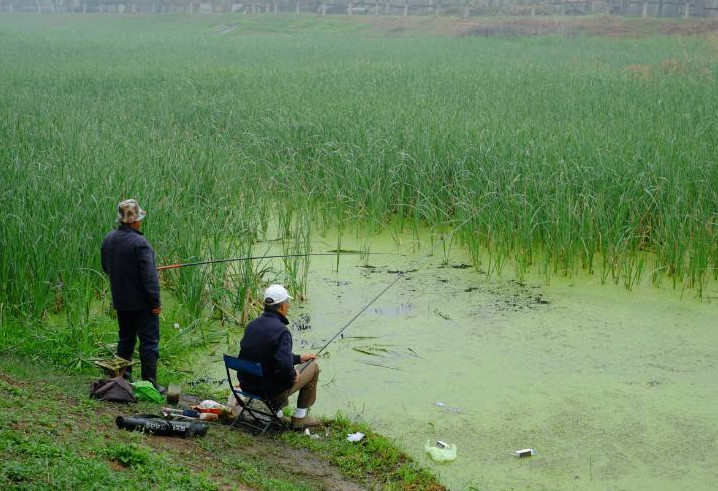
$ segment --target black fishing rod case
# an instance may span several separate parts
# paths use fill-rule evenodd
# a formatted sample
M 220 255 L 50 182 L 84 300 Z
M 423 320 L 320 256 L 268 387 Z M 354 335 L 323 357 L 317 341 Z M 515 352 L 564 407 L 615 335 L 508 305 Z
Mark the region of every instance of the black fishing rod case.
M 127 417 L 119 416 L 115 419 L 118 428 L 130 431 L 140 431 L 156 435 L 189 437 L 198 436 L 204 436 L 208 430 L 208 424 L 200 422 L 182 421 L 167 420 L 155 415 L 137 415 Z

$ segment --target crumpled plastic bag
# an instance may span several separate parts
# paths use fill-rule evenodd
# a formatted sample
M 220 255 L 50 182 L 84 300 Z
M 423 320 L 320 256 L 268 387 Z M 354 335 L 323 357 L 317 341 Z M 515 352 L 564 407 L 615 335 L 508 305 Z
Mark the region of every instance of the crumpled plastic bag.
M 198 405 L 192 408 L 202 413 L 210 413 L 221 414 L 221 413 L 229 410 L 230 409 L 226 406 L 213 400 L 203 400 Z
M 431 440 L 428 439 L 424 447 L 425 451 L 430 455 L 432 459 L 438 462 L 446 462 L 455 460 L 457 455 L 457 446 L 454 444 L 446 444 L 441 441 L 441 445 L 434 444 Z
M 156 389 L 151 382 L 145 380 L 141 380 L 130 384 L 132 385 L 135 397 L 139 400 L 144 400 L 157 403 L 160 403 L 164 401 L 164 397 Z

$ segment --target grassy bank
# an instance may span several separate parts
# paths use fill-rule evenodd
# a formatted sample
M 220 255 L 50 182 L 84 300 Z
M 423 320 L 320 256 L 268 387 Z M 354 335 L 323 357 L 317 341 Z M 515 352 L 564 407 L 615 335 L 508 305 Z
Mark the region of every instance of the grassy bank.
M 128 406 L 98 402 L 87 398 L 88 376 L 68 376 L 24 358 L 0 356 L 0 450 L 4 455 L 0 467 L 0 484 L 3 488 L 126 489 L 150 488 L 157 489 L 284 489 L 288 490 L 381 488 L 392 489 L 443 489 L 430 474 L 421 470 L 386 438 L 340 418 L 331 424 L 318 441 L 300 434 L 289 433 L 273 437 L 256 438 L 220 425 L 212 425 L 206 437 L 186 440 L 168 437 L 153 437 L 117 429 L 114 422 L 115 416 L 137 413 L 156 413 L 158 406 L 146 403 Z M 346 433 L 360 430 L 366 432 L 368 437 L 363 444 L 356 445 L 345 441 Z

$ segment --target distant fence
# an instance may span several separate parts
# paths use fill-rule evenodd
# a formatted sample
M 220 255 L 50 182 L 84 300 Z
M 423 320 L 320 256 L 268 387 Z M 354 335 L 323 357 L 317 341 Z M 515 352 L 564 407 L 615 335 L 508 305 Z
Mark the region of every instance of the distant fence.
M 0 11 L 10 12 L 121 13 L 164 13 L 177 12 L 205 14 L 219 12 L 237 12 L 246 14 L 308 13 L 323 15 L 389 15 L 398 16 L 421 15 L 445 15 L 466 18 L 474 16 L 507 15 L 534 16 L 543 15 L 584 15 L 596 13 L 630 16 L 655 17 L 701 17 L 718 16 L 718 0 L 546 0 L 542 1 L 520 0 L 409 0 L 365 1 L 337 0 L 265 0 L 261 1 L 223 0 L 0 0 Z

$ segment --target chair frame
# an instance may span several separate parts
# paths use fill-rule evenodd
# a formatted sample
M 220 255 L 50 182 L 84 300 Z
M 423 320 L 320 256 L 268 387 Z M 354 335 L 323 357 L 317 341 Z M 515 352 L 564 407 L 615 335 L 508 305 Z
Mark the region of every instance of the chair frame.
M 233 382 L 230 370 L 234 370 L 237 376 L 242 373 L 259 377 L 264 377 L 261 363 L 242 359 L 225 354 L 223 356 L 227 377 L 231 392 L 242 409 L 231 425 L 232 428 L 242 426 L 259 435 L 265 434 L 270 427 L 275 426 L 283 430 L 288 426 L 277 415 L 271 401 L 262 396 L 244 391 L 236 388 Z M 255 408 L 251 407 L 254 401 L 259 401 L 265 408 Z

